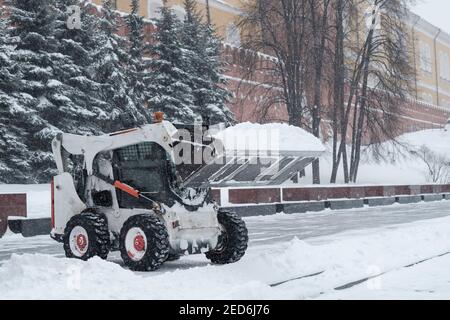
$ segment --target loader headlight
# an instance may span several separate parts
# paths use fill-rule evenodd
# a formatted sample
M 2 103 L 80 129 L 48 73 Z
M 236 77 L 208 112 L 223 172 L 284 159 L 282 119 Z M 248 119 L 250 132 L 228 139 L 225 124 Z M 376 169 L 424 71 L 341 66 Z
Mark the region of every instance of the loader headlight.
M 153 210 L 158 213 L 163 214 L 167 213 L 166 212 L 166 211 L 160 204 L 156 203 L 155 203 L 153 207 Z

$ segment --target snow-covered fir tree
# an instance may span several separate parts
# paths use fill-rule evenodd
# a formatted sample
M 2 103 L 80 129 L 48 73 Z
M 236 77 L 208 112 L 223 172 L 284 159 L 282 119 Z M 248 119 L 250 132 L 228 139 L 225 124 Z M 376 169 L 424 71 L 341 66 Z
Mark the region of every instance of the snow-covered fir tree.
M 144 81 L 147 72 L 148 66 L 144 57 L 145 49 L 144 36 L 143 32 L 144 24 L 143 18 L 139 13 L 139 0 L 131 0 L 131 13 L 125 17 L 126 24 L 128 29 L 128 40 L 129 44 L 128 54 L 127 69 L 128 85 L 130 89 L 129 94 L 135 105 L 136 105 L 140 112 L 144 112 L 148 119 L 150 119 L 148 109 L 146 109 L 146 104 L 145 97 L 146 97 Z
M 26 163 L 30 170 L 28 182 L 46 182 L 54 172 L 54 163 L 51 151 L 51 141 L 59 131 L 81 134 L 98 134 L 102 128 L 102 123 L 108 122 L 108 113 L 104 110 L 105 104 L 95 97 L 100 85 L 91 79 L 89 71 L 90 43 L 96 41 L 88 38 L 96 33 L 89 29 L 89 23 L 83 24 L 81 30 L 67 31 L 67 20 L 66 5 L 75 3 L 75 1 L 61 0 L 10 0 L 9 36 L 16 38 L 16 48 L 10 53 L 11 65 L 15 66 L 16 84 L 8 91 L 17 101 L 9 111 L 11 119 L 19 117 L 15 121 L 22 125 L 26 133 L 20 140 L 27 148 L 27 156 Z
M 197 107 L 197 112 L 202 116 L 203 120 L 212 124 L 221 123 L 230 124 L 233 120 L 233 116 L 226 104 L 230 96 L 230 94 L 223 85 L 220 55 L 221 51 L 221 44 L 219 39 L 215 33 L 214 27 L 208 24 L 202 22 L 202 18 L 198 11 L 194 0 L 184 0 L 184 7 L 186 13 L 181 30 L 181 44 L 184 49 L 183 53 L 185 57 L 183 60 L 185 64 L 183 67 L 189 76 L 189 82 L 194 98 L 194 102 Z
M 60 56 L 60 60 L 61 64 L 55 65 L 54 72 L 55 77 L 60 83 L 53 84 L 58 86 L 58 94 L 57 98 L 62 98 L 64 102 L 56 104 L 60 106 L 54 116 L 58 117 L 62 114 L 73 117 L 73 127 L 61 126 L 57 127 L 62 130 L 71 130 L 65 132 L 75 132 L 81 134 L 101 133 L 105 123 L 109 122 L 109 114 L 108 105 L 99 98 L 99 92 L 101 88 L 101 84 L 95 81 L 92 76 L 91 69 L 93 62 L 92 56 L 98 46 L 99 37 L 96 31 L 96 18 L 87 12 L 83 2 L 76 0 L 56 0 L 56 7 L 58 11 L 57 22 L 57 26 L 55 29 L 55 37 L 57 41 L 57 47 L 56 51 Z M 81 28 L 70 29 L 67 25 L 68 18 L 71 13 L 67 9 L 72 5 L 78 5 L 81 9 Z M 86 125 L 83 121 L 89 121 Z
M 160 8 L 161 16 L 156 22 L 156 31 L 154 35 L 155 41 L 150 47 L 150 51 L 152 59 L 149 62 L 151 69 L 146 85 L 150 96 L 148 102 L 150 111 L 163 111 L 168 119 L 176 123 L 182 123 L 191 124 L 197 119 L 199 115 L 194 104 L 194 99 L 191 88 L 189 84 L 189 76 L 184 67 L 186 64 L 183 60 L 185 57 L 181 44 L 179 35 L 181 24 L 172 10 L 171 10 L 164 1 L 164 6 Z
M 60 131 L 82 134 L 95 134 L 122 129 L 122 116 L 129 112 L 139 125 L 147 122 L 152 111 L 164 111 L 168 119 L 180 123 L 192 123 L 201 117 L 211 123 L 232 122 L 232 116 L 225 104 L 229 93 L 221 87 L 220 52 L 220 43 L 211 26 L 202 23 L 192 0 L 186 0 L 187 17 L 182 23 L 167 5 L 161 8 L 161 18 L 157 20 L 157 27 L 153 44 L 147 47 L 143 39 L 143 19 L 139 15 L 139 1 L 133 0 L 131 14 L 124 19 L 129 32 L 128 40 L 118 35 L 117 14 L 112 9 L 111 0 L 105 0 L 99 16 L 90 15 L 89 11 L 92 7 L 79 0 L 8 0 L 10 16 L 0 19 L 0 182 L 46 182 L 54 172 L 54 163 L 50 145 L 53 138 Z M 74 4 L 81 6 L 82 20 L 81 29 L 67 29 L 68 14 L 67 7 Z
M 103 0 L 102 7 L 98 28 L 99 28 L 99 44 L 93 57 L 94 64 L 92 72 L 96 81 L 102 84 L 100 95 L 103 100 L 109 105 L 110 127 L 105 131 L 112 131 L 122 129 L 122 116 L 126 113 L 131 114 L 137 124 L 144 124 L 146 120 L 144 107 L 135 104 L 131 96 L 126 67 L 129 60 L 126 48 L 126 39 L 118 35 L 117 16 L 113 9 L 111 0 Z
M 9 36 L 16 38 L 15 48 L 10 54 L 10 65 L 14 65 L 14 85 L 9 88 L 8 92 L 15 100 L 7 110 L 10 121 L 6 126 L 15 128 L 15 135 L 22 145 L 20 158 L 25 159 L 20 165 L 23 169 L 25 166 L 28 170 L 22 172 L 29 182 L 36 182 L 49 176 L 52 165 L 52 157 L 50 151 L 50 143 L 51 137 L 58 129 L 46 119 L 60 107 L 52 101 L 59 100 L 51 98 L 58 94 L 58 89 L 54 86 L 60 81 L 56 81 L 54 70 L 55 64 L 60 64 L 63 57 L 56 53 L 57 45 L 54 32 L 57 26 L 57 11 L 54 0 L 34 0 L 26 1 L 12 0 L 8 2 L 10 6 L 9 26 L 15 26 L 8 29 Z M 21 169 L 17 166 L 11 165 L 11 169 L 17 174 Z M 62 120 L 60 112 L 58 119 L 52 119 L 58 122 Z
M 33 156 L 26 143 L 29 135 L 29 131 L 36 130 L 42 127 L 42 121 L 36 114 L 34 107 L 36 101 L 28 95 L 17 93 L 20 78 L 17 72 L 17 64 L 10 59 L 15 46 L 15 39 L 10 38 L 7 30 L 8 24 L 0 7 L 0 183 L 5 183 L 9 182 L 22 183 L 27 182 L 31 171 L 30 160 Z

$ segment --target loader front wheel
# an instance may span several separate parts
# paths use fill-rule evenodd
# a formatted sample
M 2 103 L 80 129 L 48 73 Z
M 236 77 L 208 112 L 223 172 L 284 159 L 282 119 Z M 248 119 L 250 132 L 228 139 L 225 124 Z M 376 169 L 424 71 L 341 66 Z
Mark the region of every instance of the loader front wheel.
M 230 264 L 239 261 L 245 254 L 248 244 L 248 232 L 244 220 L 235 213 L 227 211 L 219 211 L 218 216 L 218 221 L 221 227 L 222 232 L 219 238 L 219 244 L 215 249 L 206 253 L 206 257 L 212 262 L 216 264 Z
M 153 271 L 159 268 L 168 258 L 170 246 L 168 233 L 165 225 L 158 217 L 151 215 L 136 215 L 128 219 L 123 226 L 120 235 L 120 248 L 121 256 L 126 266 L 135 271 Z
M 85 261 L 95 256 L 98 256 L 103 259 L 106 259 L 108 255 L 110 247 L 110 237 L 107 220 L 104 214 L 88 211 L 75 216 L 70 219 L 66 226 L 64 233 L 63 241 L 66 257 L 80 259 Z

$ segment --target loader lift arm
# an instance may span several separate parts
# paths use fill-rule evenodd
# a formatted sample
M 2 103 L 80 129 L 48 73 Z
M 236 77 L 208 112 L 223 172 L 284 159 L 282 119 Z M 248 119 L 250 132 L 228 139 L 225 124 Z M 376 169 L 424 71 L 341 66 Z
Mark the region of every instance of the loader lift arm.
M 162 206 L 156 201 L 144 195 L 138 190 L 131 186 L 118 180 L 114 180 L 110 178 L 99 173 L 95 173 L 92 175 L 108 184 L 109 184 L 133 197 L 137 199 L 142 199 L 147 201 L 151 203 L 152 205 L 152 209 L 156 211 L 156 212 L 160 212 L 162 208 Z

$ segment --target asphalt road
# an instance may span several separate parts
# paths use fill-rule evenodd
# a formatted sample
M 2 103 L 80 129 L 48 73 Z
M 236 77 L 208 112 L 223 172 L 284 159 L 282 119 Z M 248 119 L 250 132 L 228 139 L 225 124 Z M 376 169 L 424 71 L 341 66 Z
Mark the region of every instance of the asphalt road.
M 397 225 L 422 220 L 438 218 L 450 215 L 450 201 L 435 202 L 404 205 L 395 205 L 384 207 L 365 208 L 346 210 L 327 211 L 316 213 L 286 215 L 282 214 L 271 216 L 251 217 L 245 219 L 249 230 L 250 239 L 249 250 L 257 250 L 262 249 L 266 246 L 288 241 L 295 237 L 312 240 L 317 237 L 331 236 L 345 231 L 360 230 Z M 12 254 L 35 253 L 48 254 L 56 256 L 64 256 L 62 245 L 54 241 L 48 236 L 40 236 L 29 238 L 24 238 L 18 235 L 7 234 L 0 241 L 0 263 L 10 258 Z M 181 261 L 168 264 L 167 268 L 183 267 L 185 263 Z M 108 259 L 120 263 L 120 258 L 117 253 L 112 253 Z M 198 259 L 193 259 L 201 263 Z

